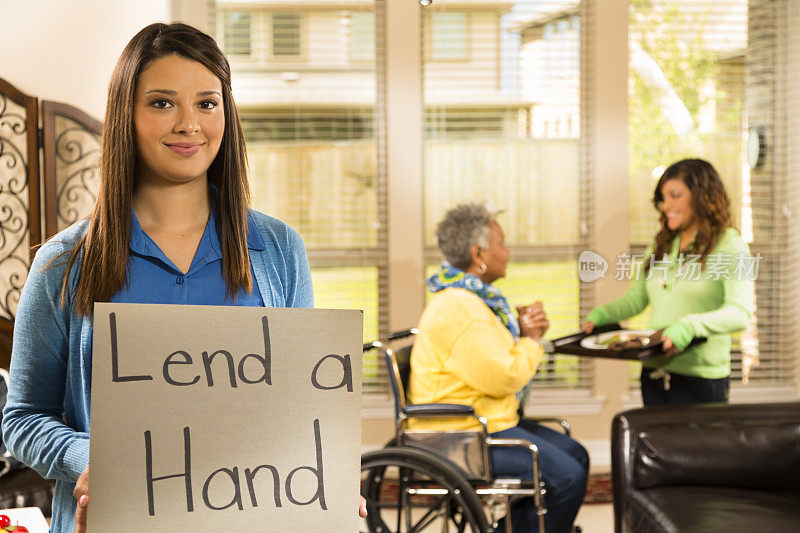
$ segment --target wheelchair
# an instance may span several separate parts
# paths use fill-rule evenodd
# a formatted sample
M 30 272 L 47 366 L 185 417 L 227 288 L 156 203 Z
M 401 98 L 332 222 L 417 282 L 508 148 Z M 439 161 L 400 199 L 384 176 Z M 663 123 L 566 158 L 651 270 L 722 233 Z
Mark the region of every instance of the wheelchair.
M 510 516 L 511 505 L 521 498 L 532 498 L 538 517 L 539 532 L 544 532 L 547 511 L 543 502 L 546 489 L 541 478 L 538 449 L 535 444 L 523 439 L 499 439 L 488 436 L 487 419 L 476 414 L 472 406 L 455 404 L 408 404 L 405 397 L 410 369 L 411 343 L 394 352 L 386 343 L 376 341 L 362 345 L 364 352 L 377 349 L 383 356 L 394 401 L 395 437 L 382 449 L 363 454 L 361 461 L 361 492 L 367 503 L 368 517 L 362 520 L 360 532 L 378 533 L 403 532 L 461 532 L 492 533 L 503 516 Z M 492 475 L 488 451 L 493 447 L 521 447 L 530 452 L 533 476 L 531 480 L 497 478 Z M 457 418 L 462 417 L 475 418 L 480 430 L 435 430 L 407 429 L 407 422 L 413 418 Z M 407 338 L 418 334 L 416 327 L 387 335 L 387 343 Z M 555 423 L 569 436 L 571 427 L 565 420 L 554 418 L 535 418 L 530 421 Z M 506 532 L 512 533 L 511 518 L 506 521 Z

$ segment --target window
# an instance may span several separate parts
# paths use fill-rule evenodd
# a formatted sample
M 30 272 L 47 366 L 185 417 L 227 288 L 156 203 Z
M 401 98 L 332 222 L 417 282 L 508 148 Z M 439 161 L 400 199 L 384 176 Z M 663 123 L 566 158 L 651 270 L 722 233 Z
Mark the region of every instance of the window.
M 424 206 L 424 260 L 429 272 L 441 261 L 432 230 L 447 208 L 461 201 L 489 200 L 506 211 L 499 218 L 513 252 L 508 277 L 498 283 L 514 304 L 542 298 L 552 319 L 551 336 L 573 331 L 591 307 L 593 290 L 577 280 L 577 256 L 599 238 L 594 235 L 592 107 L 581 103 L 592 99 L 592 78 L 583 83 L 582 73 L 591 71 L 592 10 L 580 2 L 517 1 L 459 3 L 459 13 L 446 10 L 452 3 L 436 2 L 422 11 L 422 57 L 424 108 L 424 192 L 399 199 L 388 199 L 381 152 L 408 139 L 381 141 L 380 62 L 382 16 L 372 10 L 312 7 L 286 20 L 288 49 L 299 50 L 305 63 L 286 70 L 272 54 L 276 11 L 251 11 L 251 62 L 245 65 L 233 57 L 234 89 L 248 140 L 255 206 L 296 226 L 308 245 L 318 306 L 365 308 L 365 339 L 388 331 L 388 311 L 398 304 L 388 301 L 386 209 Z M 773 0 L 750 0 L 749 15 L 746 0 L 630 0 L 630 54 L 651 59 L 630 67 L 630 171 L 631 205 L 620 206 L 620 213 L 630 212 L 631 241 L 621 240 L 618 250 L 640 252 L 655 233 L 654 214 L 649 202 L 656 168 L 689 153 L 710 159 L 722 169 L 753 252 L 764 255 L 757 290 L 759 310 L 754 329 L 740 340 L 742 349 L 756 347 L 762 363 L 750 372 L 750 379 L 773 387 L 797 378 L 796 345 L 799 295 L 791 275 L 800 254 L 788 214 L 800 211 L 800 198 L 790 169 L 797 166 L 791 147 L 794 103 L 775 95 L 796 90 L 789 75 L 780 83 L 775 49 L 792 48 L 774 34 L 786 17 L 776 14 Z M 570 397 L 592 385 L 594 361 L 558 355 L 541 366 L 536 386 L 563 388 Z M 740 154 L 747 124 L 765 128 L 770 148 L 789 160 L 768 162 L 748 173 Z M 381 363 L 365 359 L 365 391 L 385 391 Z M 216 0 L 221 12 L 241 9 L 235 0 Z M 744 74 L 749 65 L 763 66 L 749 83 Z M 734 377 L 742 375 L 742 357 L 735 354 Z M 273 9 L 297 9 L 288 0 Z M 683 136 L 674 135 L 673 126 L 685 127 Z
M 223 48 L 227 54 L 235 55 L 250 56 L 252 51 L 251 34 L 251 14 L 243 12 L 222 12 Z
M 430 109 L 425 118 L 426 124 L 426 138 L 439 140 L 456 139 L 485 139 L 516 138 L 519 134 L 519 129 L 525 127 L 526 112 L 513 108 L 482 108 L 470 107 L 462 109 L 437 106 Z
M 443 12 L 433 12 L 430 17 L 431 37 L 431 47 L 429 56 L 432 60 L 439 61 L 465 60 L 468 56 L 467 29 L 468 18 L 466 13 Z
M 351 30 L 352 34 L 351 43 L 351 56 L 354 61 L 375 61 L 375 15 L 371 12 L 362 12 L 356 11 L 351 14 Z
M 330 141 L 365 140 L 373 141 L 374 133 L 373 118 L 370 109 L 361 107 L 348 109 L 328 109 L 324 108 L 312 109 L 299 113 L 295 110 L 281 110 L 277 109 L 261 111 L 251 110 L 242 116 L 242 125 L 248 142 Z
M 580 17 L 570 11 L 541 16 L 541 20 L 521 28 L 520 34 L 523 44 L 520 54 L 520 81 L 524 95 L 533 102 L 530 113 L 530 136 L 537 138 L 580 138 L 580 71 L 581 65 L 580 48 L 581 38 Z
M 629 164 L 631 204 L 630 220 L 631 242 L 640 245 L 648 245 L 658 228 L 657 215 L 650 201 L 655 183 L 667 164 L 689 156 L 700 156 L 713 163 L 722 176 L 732 201 L 737 224 L 741 224 L 743 176 L 742 169 L 742 133 L 744 129 L 745 52 L 747 47 L 747 0 L 639 0 L 631 2 L 629 33 L 630 64 L 629 75 Z
M 300 14 L 296 13 L 273 13 L 271 26 L 272 30 L 272 54 L 273 58 L 290 59 L 299 58 L 302 54 L 302 18 Z
M 313 8 L 301 13 L 281 11 L 252 11 L 253 62 L 232 64 L 233 88 L 247 143 L 253 207 L 288 223 L 302 235 L 309 254 L 316 307 L 363 309 L 364 313 L 364 338 L 371 340 L 386 330 L 386 313 L 379 303 L 386 277 L 385 194 L 378 156 L 375 114 L 376 78 L 374 63 L 354 63 L 349 50 L 362 57 L 374 54 L 376 38 L 372 5 L 365 5 L 370 11 Z M 372 360 L 364 360 L 363 392 L 381 391 L 386 378 L 382 366 Z M 274 68 L 282 60 L 302 57 L 304 66 L 294 65 L 289 73 Z M 226 4 L 235 7 L 235 2 L 217 0 L 218 17 L 227 20 Z M 277 8 L 290 8 L 293 4 L 288 1 Z M 306 27 L 314 27 L 314 32 L 305 32 Z M 305 63 L 314 64 L 312 69 L 305 68 Z M 358 53 L 352 47 L 357 43 Z
M 441 259 L 434 237 L 435 226 L 446 210 L 462 202 L 488 201 L 505 212 L 498 216 L 512 254 L 506 278 L 496 282 L 513 306 L 542 300 L 551 320 L 550 338 L 575 332 L 588 296 L 581 291 L 576 260 L 589 233 L 581 230 L 581 204 L 590 193 L 588 177 L 582 173 L 580 123 L 580 34 L 578 1 L 565 11 L 561 3 L 553 7 L 531 0 L 519 0 L 506 4 L 475 4 L 469 13 L 451 13 L 435 2 L 423 11 L 423 65 L 426 132 L 424 150 L 424 226 L 428 274 L 432 273 Z M 541 365 L 535 379 L 535 388 L 590 388 L 592 365 L 573 356 L 554 355 Z M 467 20 L 470 26 L 469 53 L 475 60 L 453 64 L 442 60 L 467 58 Z M 546 128 L 548 121 L 562 127 Z
M 735 396 L 743 381 L 772 388 L 783 385 L 792 387 L 796 378 L 796 354 L 793 341 L 781 342 L 782 337 L 796 335 L 797 305 L 787 301 L 786 289 L 792 285 L 781 265 L 791 245 L 786 235 L 786 218 L 776 215 L 776 206 L 798 200 L 789 195 L 785 176 L 778 172 L 777 163 L 750 171 L 743 156 L 743 145 L 750 120 L 776 134 L 776 68 L 777 3 L 740 0 L 635 0 L 630 3 L 629 40 L 629 178 L 631 202 L 630 219 L 631 249 L 641 254 L 658 229 L 657 215 L 650 201 L 657 180 L 667 164 L 691 156 L 708 160 L 718 169 L 731 199 L 735 223 L 753 253 L 761 255 L 756 290 L 757 312 L 749 328 L 734 337 L 732 352 L 732 380 Z M 750 19 L 755 9 L 751 4 L 759 4 L 758 17 Z M 641 317 L 633 323 L 644 325 Z M 779 201 L 781 190 L 787 195 Z M 752 65 L 760 65 L 755 74 Z
M 291 72 L 284 72 L 277 76 L 285 76 L 282 81 L 292 81 L 299 71 L 311 69 L 319 71 L 319 78 L 331 72 L 339 72 L 330 81 L 335 84 L 339 78 L 352 78 L 349 69 L 356 68 L 362 71 L 373 68 L 375 59 L 375 15 L 373 11 L 359 10 L 335 9 L 321 7 L 297 12 L 283 10 L 297 7 L 295 3 L 289 2 L 259 6 L 245 12 L 239 10 L 240 3 L 229 0 L 216 0 L 216 26 L 219 43 L 236 67 L 248 69 L 259 68 L 265 71 L 278 68 L 283 69 L 291 64 Z

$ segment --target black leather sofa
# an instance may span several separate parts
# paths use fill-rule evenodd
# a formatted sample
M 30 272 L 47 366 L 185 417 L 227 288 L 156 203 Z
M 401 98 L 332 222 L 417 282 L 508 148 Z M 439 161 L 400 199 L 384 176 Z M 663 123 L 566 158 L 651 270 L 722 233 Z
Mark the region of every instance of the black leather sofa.
M 682 533 L 745 532 L 800 532 L 800 403 L 784 403 L 737 405 L 720 404 L 658 407 L 631 410 L 618 414 L 612 422 L 612 478 L 614 501 L 615 532 L 620 533 L 678 532 Z

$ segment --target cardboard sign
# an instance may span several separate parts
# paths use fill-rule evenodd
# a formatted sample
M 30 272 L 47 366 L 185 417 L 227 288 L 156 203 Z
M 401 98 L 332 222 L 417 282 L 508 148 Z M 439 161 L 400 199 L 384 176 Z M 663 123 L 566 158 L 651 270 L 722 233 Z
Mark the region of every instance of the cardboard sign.
M 265 531 L 357 531 L 359 502 L 362 315 L 361 311 L 131 304 L 96 304 L 94 318 L 88 532 Z

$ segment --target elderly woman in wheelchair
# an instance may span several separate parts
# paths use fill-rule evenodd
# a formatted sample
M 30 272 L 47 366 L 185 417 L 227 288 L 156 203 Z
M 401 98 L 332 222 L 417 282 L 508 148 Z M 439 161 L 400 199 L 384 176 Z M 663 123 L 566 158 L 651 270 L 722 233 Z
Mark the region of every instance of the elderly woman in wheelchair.
M 418 336 L 412 351 L 408 395 L 411 404 L 460 404 L 473 407 L 475 416 L 485 418 L 490 441 L 519 439 L 533 443 L 537 449 L 540 475 L 545 487 L 546 529 L 548 533 L 570 531 L 585 493 L 589 460 L 586 450 L 577 442 L 566 435 L 519 417 L 520 395 L 532 378 L 544 354 L 540 340 L 550 324 L 540 302 L 517 308 L 519 320 L 512 314 L 507 301 L 492 283 L 505 275 L 510 252 L 505 246 L 503 232 L 492 211 L 482 204 L 464 204 L 451 209 L 437 227 L 438 244 L 447 261 L 427 283 L 433 294 L 420 319 Z M 535 479 L 530 451 L 520 446 L 489 446 L 489 458 L 493 477 Z M 511 507 L 512 528 L 506 528 L 507 517 L 500 521 L 495 531 L 521 533 L 538 531 L 542 510 L 535 505 L 533 498 L 523 498 Z M 408 422 L 409 429 L 459 430 L 477 427 L 476 418 L 412 418 Z

